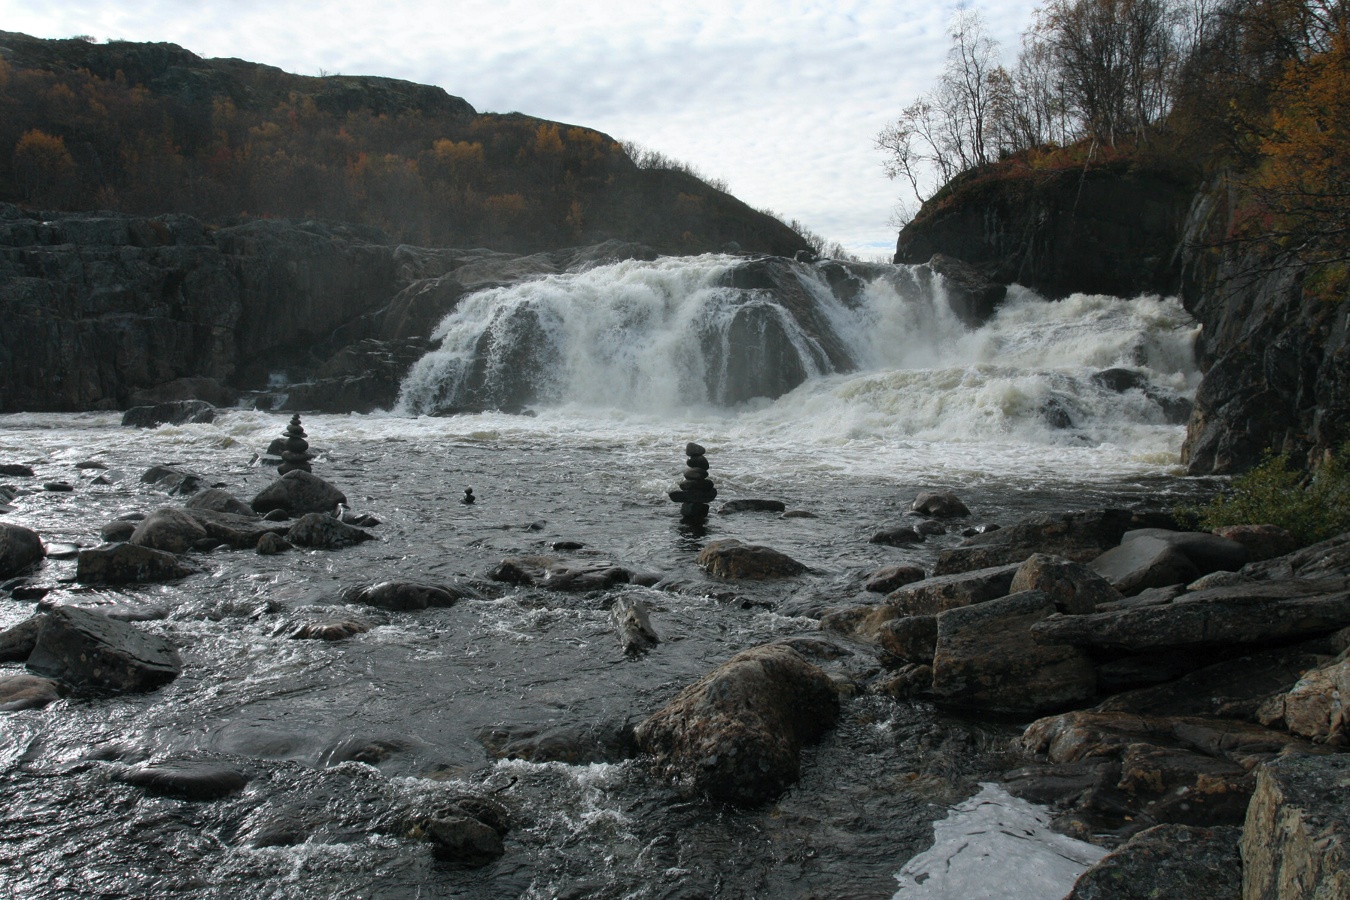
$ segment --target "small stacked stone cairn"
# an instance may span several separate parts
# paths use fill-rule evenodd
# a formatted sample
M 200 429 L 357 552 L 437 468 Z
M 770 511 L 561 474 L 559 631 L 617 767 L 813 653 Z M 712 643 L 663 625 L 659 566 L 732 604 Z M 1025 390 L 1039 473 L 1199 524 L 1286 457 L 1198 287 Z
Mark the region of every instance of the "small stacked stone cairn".
M 679 485 L 680 490 L 668 492 L 670 499 L 681 504 L 681 519 L 686 522 L 703 522 L 709 513 L 709 503 L 718 496 L 714 483 L 708 476 L 709 464 L 707 460 L 705 448 L 696 443 L 691 442 L 686 445 L 687 465 Z
M 278 468 L 278 474 L 283 475 L 294 470 L 312 471 L 309 461 L 313 458 L 314 454 L 308 450 L 309 445 L 298 412 L 292 418 L 284 433 L 284 446 L 281 453 L 283 461 Z

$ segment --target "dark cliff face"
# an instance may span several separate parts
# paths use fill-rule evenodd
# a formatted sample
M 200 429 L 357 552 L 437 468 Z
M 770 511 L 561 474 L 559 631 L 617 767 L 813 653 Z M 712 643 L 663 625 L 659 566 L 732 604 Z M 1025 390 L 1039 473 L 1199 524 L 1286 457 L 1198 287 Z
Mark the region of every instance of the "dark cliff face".
M 896 263 L 925 264 L 936 252 L 961 259 L 996 282 L 1023 284 L 1055 299 L 1076 292 L 1131 296 L 1143 293 L 1175 294 L 1180 272 L 1179 246 L 1182 226 L 1195 187 L 1176 175 L 1118 165 L 1085 170 L 1017 171 L 1005 168 L 967 173 L 944 188 L 898 236 Z
M 1296 461 L 1309 465 L 1350 438 L 1350 302 L 1310 297 L 1303 287 L 1309 269 L 1300 265 L 1273 265 L 1251 246 L 1223 242 L 1231 227 L 1231 196 L 1226 185 L 1218 179 L 1197 195 L 1187 229 L 1182 294 L 1184 305 L 1203 325 L 1197 350 L 1205 376 L 1198 391 L 1182 458 L 1193 474 L 1240 472 L 1258 463 L 1266 450 L 1289 453 Z

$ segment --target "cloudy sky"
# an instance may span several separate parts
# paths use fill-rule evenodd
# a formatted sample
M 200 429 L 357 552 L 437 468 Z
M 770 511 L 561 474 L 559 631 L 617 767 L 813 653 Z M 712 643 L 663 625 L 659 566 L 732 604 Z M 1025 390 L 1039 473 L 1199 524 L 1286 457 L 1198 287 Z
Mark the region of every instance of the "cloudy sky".
M 958 6 L 977 9 L 1010 63 L 1037 0 L 819 0 L 416 0 L 140 0 L 133 2 L 61 0 L 0 0 L 0 29 L 51 38 L 75 36 L 175 42 L 204 57 L 239 57 L 303 74 L 379 75 L 438 85 L 484 112 L 514 111 L 594 128 L 664 153 L 728 183 L 730 191 L 754 207 L 772 210 L 869 259 L 893 251 L 896 230 L 890 223 L 902 186 L 885 178 L 873 137 L 903 106 L 931 87 L 947 53 L 947 25 Z

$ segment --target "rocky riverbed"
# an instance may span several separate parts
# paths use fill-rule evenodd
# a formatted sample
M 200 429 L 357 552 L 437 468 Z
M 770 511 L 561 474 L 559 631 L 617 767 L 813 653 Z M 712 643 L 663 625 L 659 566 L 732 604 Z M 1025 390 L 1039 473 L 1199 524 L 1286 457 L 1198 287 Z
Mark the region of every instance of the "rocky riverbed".
M 225 410 L 213 422 L 135 430 L 113 417 L 6 417 L 5 478 L 2 764 L 8 796 L 6 877 L 23 896 L 60 897 L 102 892 L 171 896 L 892 896 L 906 862 L 933 844 L 933 824 L 988 782 L 1038 803 L 1056 831 L 1114 850 L 1079 889 L 1176 871 L 1169 896 L 1224 896 L 1200 870 L 1259 880 L 1344 878 L 1342 816 L 1321 807 L 1344 771 L 1343 726 L 1335 696 L 1346 676 L 1347 540 L 1290 554 L 1276 532 L 1178 536 L 1166 508 L 1204 484 L 1116 475 L 1097 484 L 983 474 L 953 480 L 811 468 L 811 452 L 735 445 L 710 422 L 696 435 L 572 433 L 509 417 L 396 421 L 306 416 L 314 471 L 280 478 L 266 450 L 286 418 Z M 720 488 L 706 524 L 684 524 L 666 495 L 682 476 L 687 437 L 701 438 Z M 868 455 L 837 448 L 835 464 L 862 466 Z M 1297 850 L 1309 841 L 1331 849 L 1311 862 Z M 917 540 L 873 542 L 905 527 Z

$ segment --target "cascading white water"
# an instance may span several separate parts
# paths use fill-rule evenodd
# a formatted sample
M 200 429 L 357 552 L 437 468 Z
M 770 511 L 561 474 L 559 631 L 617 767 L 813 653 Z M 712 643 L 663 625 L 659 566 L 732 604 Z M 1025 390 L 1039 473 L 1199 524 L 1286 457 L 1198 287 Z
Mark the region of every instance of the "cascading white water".
M 868 267 L 876 275 L 858 296 L 842 302 L 813 266 L 793 267 L 811 312 L 786 308 L 770 290 L 727 288 L 729 274 L 745 261 L 727 255 L 626 262 L 472 294 L 440 324 L 434 336 L 442 343 L 415 366 L 403 384 L 400 412 L 419 415 L 466 402 L 473 379 L 488 393 L 527 381 L 533 405 L 671 418 L 718 415 L 716 399 L 737 394 L 726 382 L 738 354 L 749 354 L 760 369 L 771 367 L 775 351 L 802 374 L 778 396 L 736 405 L 729 412 L 761 433 L 787 428 L 816 440 L 915 440 L 959 443 L 1013 441 L 1044 445 L 1136 445 L 1140 451 L 1174 455 L 1187 398 L 1200 380 L 1192 350 L 1198 327 L 1175 300 L 1150 297 L 1132 299 L 1077 295 L 1054 303 L 1015 286 L 995 316 L 981 328 L 967 328 L 950 309 L 941 279 L 909 267 Z M 838 365 L 841 347 L 851 365 Z M 779 349 L 752 345 L 761 338 Z

